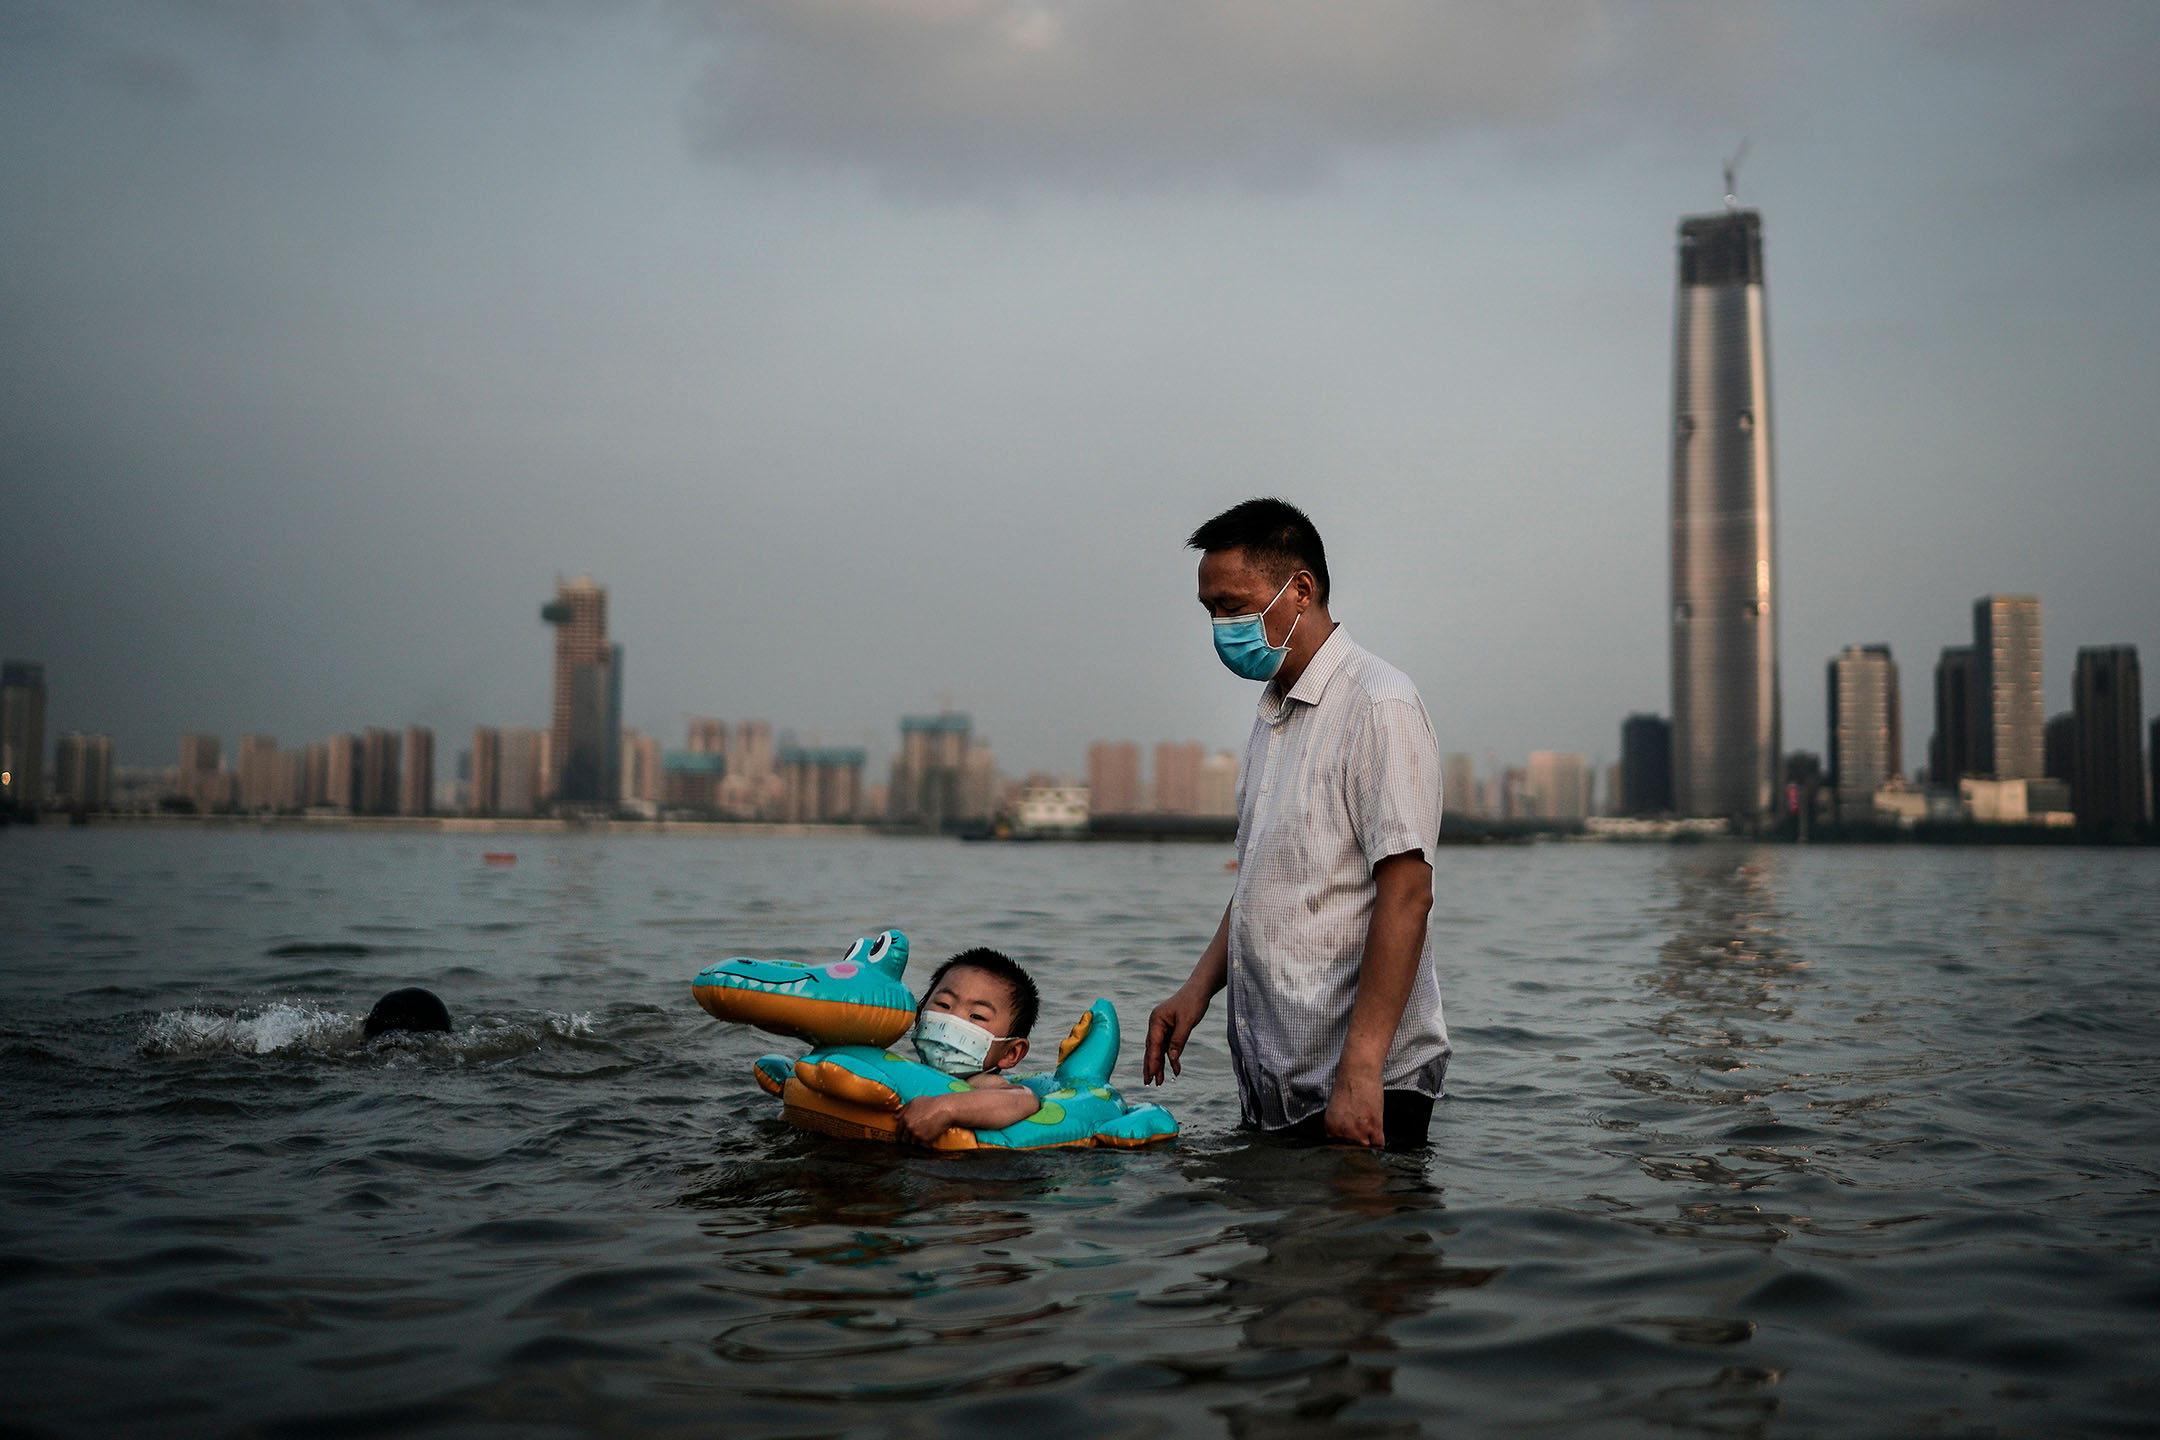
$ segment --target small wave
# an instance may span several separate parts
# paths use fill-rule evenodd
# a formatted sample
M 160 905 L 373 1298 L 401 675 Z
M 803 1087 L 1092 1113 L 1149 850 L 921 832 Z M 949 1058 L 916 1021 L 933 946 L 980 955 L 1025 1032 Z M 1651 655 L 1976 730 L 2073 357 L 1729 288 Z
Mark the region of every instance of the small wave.
M 218 1055 L 267 1055 L 301 1053 L 358 1058 L 379 1054 L 390 1065 L 433 1059 L 459 1065 L 509 1060 L 538 1050 L 553 1042 L 584 1042 L 598 1038 L 594 1012 L 544 1012 L 536 1016 L 482 1015 L 460 1018 L 452 1034 L 391 1033 L 370 1041 L 365 1037 L 363 1017 L 298 1001 L 279 1001 L 256 1008 L 226 1012 L 199 1008 L 164 1012 L 145 1025 L 139 1050 L 152 1057 L 197 1058 Z
M 425 1037 L 447 1048 L 457 1064 L 484 1063 L 513 1059 L 540 1049 L 552 1041 L 580 1041 L 595 1037 L 593 1013 L 546 1012 L 538 1017 L 481 1016 L 460 1024 L 454 1035 Z
M 298 1048 L 318 1051 L 349 1050 L 363 1042 L 362 1017 L 305 1003 L 277 1002 L 254 1011 L 244 1010 L 229 1014 L 197 1009 L 164 1012 L 146 1025 L 141 1047 L 145 1054 L 156 1056 L 199 1056 L 231 1053 L 265 1055 Z

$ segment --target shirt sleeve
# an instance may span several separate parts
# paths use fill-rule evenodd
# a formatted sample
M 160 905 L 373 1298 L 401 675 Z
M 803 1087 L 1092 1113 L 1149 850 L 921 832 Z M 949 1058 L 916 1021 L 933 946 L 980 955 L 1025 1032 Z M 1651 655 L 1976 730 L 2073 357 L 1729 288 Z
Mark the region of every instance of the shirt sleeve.
M 1352 831 L 1369 864 L 1410 851 L 1422 852 L 1429 863 L 1433 860 L 1440 823 L 1440 770 L 1436 739 L 1422 706 L 1405 699 L 1389 698 L 1375 702 L 1346 755 L 1345 793 Z

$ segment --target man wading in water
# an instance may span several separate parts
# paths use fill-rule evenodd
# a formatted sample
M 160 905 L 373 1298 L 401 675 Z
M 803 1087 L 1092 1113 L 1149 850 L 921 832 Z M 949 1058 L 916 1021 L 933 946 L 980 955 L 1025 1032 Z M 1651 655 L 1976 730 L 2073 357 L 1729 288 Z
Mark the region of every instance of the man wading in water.
M 1216 652 L 1234 674 L 1266 683 L 1238 777 L 1237 884 L 1220 924 L 1185 985 L 1151 1012 L 1142 1083 L 1161 1084 L 1218 990 L 1229 989 L 1229 1044 L 1245 1123 L 1292 1138 L 1405 1148 L 1422 1146 L 1451 1052 L 1426 932 L 1442 798 L 1437 743 L 1417 689 L 1401 672 L 1354 643 L 1328 613 L 1329 581 L 1322 541 L 1304 512 L 1279 499 L 1256 499 L 1237 505 L 1195 530 L 1200 602 L 1212 618 Z

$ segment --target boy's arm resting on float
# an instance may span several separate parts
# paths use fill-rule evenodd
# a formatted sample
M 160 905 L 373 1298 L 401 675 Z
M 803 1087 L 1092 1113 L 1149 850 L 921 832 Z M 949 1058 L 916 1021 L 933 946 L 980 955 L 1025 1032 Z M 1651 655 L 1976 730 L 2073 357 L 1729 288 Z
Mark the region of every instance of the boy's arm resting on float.
M 956 1126 L 974 1130 L 994 1130 L 1018 1123 L 1039 1110 L 1042 1102 L 1033 1090 L 997 1077 L 983 1076 L 972 1082 L 969 1090 L 930 1095 L 908 1101 L 899 1111 L 900 1126 L 907 1137 L 920 1143 L 931 1143 L 948 1129 Z

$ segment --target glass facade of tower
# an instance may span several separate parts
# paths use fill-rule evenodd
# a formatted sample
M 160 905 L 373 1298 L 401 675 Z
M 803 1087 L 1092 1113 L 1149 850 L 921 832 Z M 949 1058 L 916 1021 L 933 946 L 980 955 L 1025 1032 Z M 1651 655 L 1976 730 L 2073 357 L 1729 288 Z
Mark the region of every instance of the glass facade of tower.
M 1728 817 L 1744 827 L 1759 826 L 1774 815 L 1780 788 L 1781 714 L 1774 584 L 1773 486 L 1767 326 L 1759 213 L 1736 210 L 1682 220 L 1679 235 L 1679 281 L 1675 321 L 1672 462 L 1671 678 L 1674 807 L 1682 815 Z

